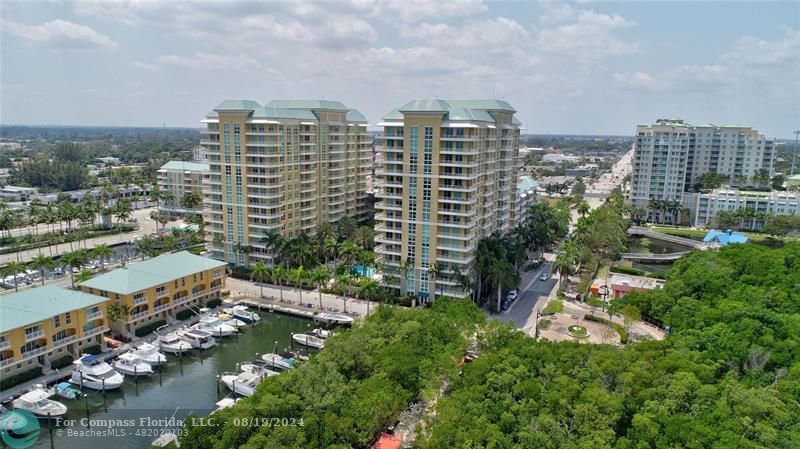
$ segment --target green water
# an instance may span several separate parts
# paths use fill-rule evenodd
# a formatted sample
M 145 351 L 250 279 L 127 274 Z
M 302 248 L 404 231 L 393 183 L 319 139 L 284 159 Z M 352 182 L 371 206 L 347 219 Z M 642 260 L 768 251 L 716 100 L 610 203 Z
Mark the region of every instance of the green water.
M 174 415 L 174 419 L 206 416 L 215 408 L 215 403 L 230 392 L 217 380 L 216 375 L 236 370 L 236 364 L 253 360 L 256 354 L 273 352 L 276 340 L 279 352 L 291 346 L 291 334 L 310 330 L 314 325 L 309 319 L 263 312 L 261 321 L 254 326 L 248 327 L 238 336 L 224 337 L 214 348 L 204 351 L 194 350 L 181 357 L 167 355 L 168 362 L 149 378 L 139 378 L 138 386 L 128 375 L 121 389 L 104 393 L 85 389 L 88 395 L 89 417 L 95 425 L 89 428 L 85 425 L 87 416 L 83 401 L 55 398 L 70 407 L 65 419 L 76 421 L 49 426 L 42 421 L 41 436 L 33 448 L 80 449 L 103 448 L 123 449 L 146 448 L 162 431 L 176 427 L 165 422 Z M 78 436 L 76 432 L 110 432 L 98 435 Z

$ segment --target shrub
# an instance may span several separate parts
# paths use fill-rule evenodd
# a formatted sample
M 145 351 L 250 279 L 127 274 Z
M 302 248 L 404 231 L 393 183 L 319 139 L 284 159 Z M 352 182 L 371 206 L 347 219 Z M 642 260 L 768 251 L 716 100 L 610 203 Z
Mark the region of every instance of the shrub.
M 0 383 L 0 390 L 4 390 L 36 378 L 42 375 L 42 367 L 37 367 L 30 370 L 8 377 L 4 378 Z
M 186 309 L 180 311 L 176 313 L 176 319 L 183 321 L 189 318 L 193 315 L 192 311 L 188 309 Z
M 620 337 L 620 343 L 624 344 L 628 343 L 628 334 L 626 330 L 621 325 L 600 317 L 595 316 L 588 314 L 584 316 L 584 320 L 595 322 L 609 326 L 616 330 Z
M 96 355 L 101 353 L 101 350 L 99 345 L 95 345 L 82 349 L 81 353 L 85 354 L 89 354 Z
M 50 361 L 50 367 L 53 369 L 59 369 L 68 366 L 72 364 L 73 358 L 71 355 L 66 355 L 59 358 Z
M 209 300 L 206 304 L 206 307 L 210 308 L 214 308 L 218 306 L 222 303 L 222 299 L 218 298 L 217 298 Z
M 230 291 L 226 289 L 222 290 L 221 289 L 220 296 L 224 298 L 230 296 Z
M 664 279 L 666 278 L 664 273 L 660 273 L 650 272 L 630 267 L 624 266 L 612 266 L 610 270 L 611 272 L 625 274 L 640 276 L 645 276 L 660 279 Z
M 155 331 L 157 328 L 167 324 L 165 320 L 159 320 L 154 322 L 153 322 L 144 326 L 140 327 L 135 330 L 135 334 L 138 338 L 149 334 Z
M 545 330 L 549 328 L 552 322 L 548 319 L 541 319 L 537 324 L 537 328 L 541 330 Z

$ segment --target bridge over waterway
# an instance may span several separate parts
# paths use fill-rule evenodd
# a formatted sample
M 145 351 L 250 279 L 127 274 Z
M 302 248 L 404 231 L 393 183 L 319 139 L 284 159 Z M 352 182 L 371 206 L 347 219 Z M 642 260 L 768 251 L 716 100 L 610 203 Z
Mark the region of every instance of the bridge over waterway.
M 636 226 L 631 226 L 628 230 L 628 234 L 632 236 L 639 236 L 683 246 L 693 249 L 704 250 L 718 246 L 714 244 L 708 244 L 704 242 L 687 238 L 660 233 L 652 230 L 646 227 Z M 678 252 L 658 254 L 652 253 L 623 253 L 621 258 L 643 263 L 668 263 L 678 259 L 692 251 L 681 251 Z

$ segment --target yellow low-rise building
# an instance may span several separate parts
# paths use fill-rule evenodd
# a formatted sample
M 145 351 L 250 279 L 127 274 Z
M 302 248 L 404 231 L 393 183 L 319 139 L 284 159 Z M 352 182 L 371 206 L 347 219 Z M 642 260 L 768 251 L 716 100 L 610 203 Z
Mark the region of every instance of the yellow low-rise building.
M 87 348 L 95 346 L 103 346 L 102 334 L 109 330 L 107 318 L 107 299 L 96 295 L 49 285 L 29 289 L 11 294 L 0 296 L 0 372 L 4 377 L 39 367 L 46 368 L 51 361 L 68 355 L 74 357 Z
M 127 311 L 129 313 L 119 313 L 117 319 L 112 321 L 111 326 L 115 333 L 128 337 L 132 335 L 136 328 L 163 320 L 169 322 L 175 319 L 175 312 L 190 307 L 200 307 L 210 300 L 218 298 L 225 285 L 226 275 L 226 263 L 182 251 L 177 253 L 163 255 L 141 262 L 131 264 L 93 278 L 81 284 L 80 288 L 83 292 L 100 296 L 109 299 L 111 304 L 119 305 L 114 309 Z

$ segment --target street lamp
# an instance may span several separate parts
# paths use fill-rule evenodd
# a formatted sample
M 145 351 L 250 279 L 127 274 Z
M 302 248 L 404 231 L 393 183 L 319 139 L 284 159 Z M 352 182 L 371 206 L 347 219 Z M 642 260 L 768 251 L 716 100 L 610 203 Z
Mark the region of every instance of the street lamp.
M 798 145 L 798 140 L 800 137 L 800 130 L 795 130 L 794 133 L 796 137 L 795 142 L 792 162 L 791 171 L 790 175 L 794 175 L 795 164 L 797 155 Z
M 598 288 L 598 294 L 601 296 L 603 312 L 605 312 L 605 307 L 607 299 L 610 293 L 609 291 L 609 287 L 606 285 L 604 285 Z

